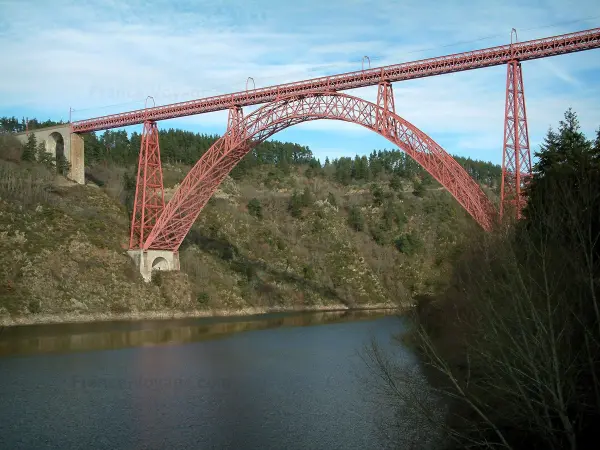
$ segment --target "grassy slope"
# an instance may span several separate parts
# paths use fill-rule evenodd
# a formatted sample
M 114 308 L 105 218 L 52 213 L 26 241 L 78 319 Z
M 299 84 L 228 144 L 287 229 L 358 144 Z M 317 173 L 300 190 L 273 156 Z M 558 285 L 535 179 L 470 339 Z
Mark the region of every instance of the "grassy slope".
M 397 216 L 406 218 L 406 224 L 394 222 L 379 235 L 381 246 L 372 239 L 371 232 L 382 223 L 382 207 L 375 207 L 368 186 L 340 186 L 322 178 L 307 179 L 302 168 L 286 176 L 264 167 L 239 182 L 228 178 L 203 212 L 180 250 L 182 272 L 163 273 L 148 284 L 142 281 L 125 250 L 128 239 L 128 216 L 123 203 L 122 168 L 95 168 L 93 175 L 103 186 L 73 186 L 37 166 L 0 161 L 0 320 L 49 315 L 128 313 L 165 310 L 178 311 L 260 308 L 318 307 L 342 304 L 352 306 L 389 302 L 409 302 L 413 294 L 432 291 L 446 278 L 452 258 L 462 238 L 476 227 L 448 194 L 439 190 L 430 190 L 423 199 L 409 193 L 393 194 L 385 182 L 381 183 Z M 292 191 L 307 187 L 313 192 L 313 200 L 299 218 L 292 217 L 286 208 Z M 413 230 L 425 244 L 413 255 L 402 254 L 392 244 L 396 236 Z M 368 224 L 363 232 L 356 232 L 346 224 L 349 204 L 359 204 Z M 188 168 L 166 167 L 167 197 Z M 247 213 L 247 202 L 255 197 L 262 201 L 264 217 L 259 219 Z M 330 191 L 337 199 L 336 207 L 324 201 Z

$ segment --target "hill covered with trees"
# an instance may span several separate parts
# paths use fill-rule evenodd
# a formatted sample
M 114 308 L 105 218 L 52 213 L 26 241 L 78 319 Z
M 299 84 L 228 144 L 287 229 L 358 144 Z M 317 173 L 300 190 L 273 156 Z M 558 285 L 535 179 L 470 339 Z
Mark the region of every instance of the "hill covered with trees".
M 363 156 L 318 161 L 307 146 L 273 140 L 262 143 L 239 163 L 205 208 L 180 249 L 182 273 L 162 273 L 145 285 L 125 252 L 135 183 L 136 166 L 141 138 L 139 134 L 116 131 L 84 135 L 87 186 L 73 185 L 57 174 L 56 166 L 44 164 L 42 152 L 32 159 L 10 134 L 24 130 L 27 121 L 4 117 L 0 121 L 0 189 L 3 268 L 0 272 L 0 314 L 5 321 L 55 317 L 99 317 L 106 313 L 135 315 L 155 311 L 201 312 L 284 309 L 289 308 L 357 307 L 375 304 L 410 303 L 415 294 L 438 292 L 448 279 L 450 268 L 466 238 L 481 232 L 453 198 L 408 157 L 398 150 L 379 150 Z M 171 129 L 159 132 L 167 200 L 196 161 L 218 137 Z M 490 163 L 456 158 L 493 196 L 499 186 L 500 168 Z M 55 124 L 51 122 L 29 121 L 27 129 Z

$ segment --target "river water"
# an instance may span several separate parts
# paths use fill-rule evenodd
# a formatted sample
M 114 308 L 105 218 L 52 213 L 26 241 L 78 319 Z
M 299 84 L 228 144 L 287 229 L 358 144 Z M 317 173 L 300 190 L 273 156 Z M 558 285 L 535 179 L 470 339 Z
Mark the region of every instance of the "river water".
M 366 345 L 373 339 L 385 347 L 391 345 L 392 335 L 400 333 L 407 326 L 403 319 L 388 313 L 371 311 L 287 314 L 232 318 L 23 326 L 4 329 L 0 336 L 0 449 L 180 449 L 372 449 L 381 447 L 381 434 L 378 427 L 383 408 L 373 393 L 370 374 L 362 357 Z M 402 355 L 406 364 L 414 364 L 414 358 L 407 352 Z

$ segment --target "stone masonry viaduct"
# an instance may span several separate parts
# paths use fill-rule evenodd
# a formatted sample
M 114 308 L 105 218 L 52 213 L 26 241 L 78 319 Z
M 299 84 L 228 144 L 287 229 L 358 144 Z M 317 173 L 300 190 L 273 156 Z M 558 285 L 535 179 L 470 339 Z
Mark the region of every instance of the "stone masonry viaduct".
M 79 134 L 71 133 L 71 124 L 65 124 L 41 129 L 31 130 L 27 132 L 19 133 L 14 136 L 23 144 L 27 142 L 29 134 L 35 134 L 37 144 L 44 142 L 46 151 L 52 154 L 55 159 L 58 155 L 62 154 L 70 164 L 70 171 L 67 177 L 73 181 L 80 184 L 85 184 L 84 165 L 84 140 Z

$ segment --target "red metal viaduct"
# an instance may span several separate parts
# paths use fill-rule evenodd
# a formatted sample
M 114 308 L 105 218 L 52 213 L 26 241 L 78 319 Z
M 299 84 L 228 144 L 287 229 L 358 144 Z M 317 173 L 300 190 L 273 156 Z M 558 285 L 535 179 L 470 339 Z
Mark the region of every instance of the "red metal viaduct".
M 600 28 L 456 54 L 244 91 L 72 122 L 70 126 L 73 135 L 143 123 L 143 130 L 129 248 L 145 279 L 149 279 L 153 269 L 179 270 L 178 249 L 201 211 L 228 173 L 253 148 L 279 131 L 302 122 L 321 119 L 333 119 L 359 124 L 385 137 L 409 155 L 443 186 L 484 229 L 489 230 L 504 213 L 519 217 L 525 201 L 523 190 L 532 167 L 530 152 L 521 62 L 535 59 L 600 48 Z M 479 186 L 455 160 L 427 135 L 395 113 L 392 83 L 400 81 L 500 65 L 506 64 L 507 70 L 501 197 L 498 211 Z M 221 110 L 230 110 L 227 131 L 200 159 L 190 171 L 167 205 L 164 200 L 157 121 Z M 377 104 L 340 92 L 345 90 L 378 85 Z M 242 106 L 265 104 L 244 118 Z

